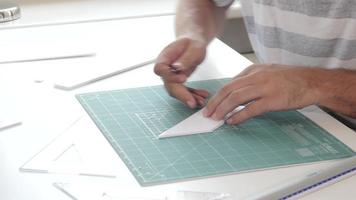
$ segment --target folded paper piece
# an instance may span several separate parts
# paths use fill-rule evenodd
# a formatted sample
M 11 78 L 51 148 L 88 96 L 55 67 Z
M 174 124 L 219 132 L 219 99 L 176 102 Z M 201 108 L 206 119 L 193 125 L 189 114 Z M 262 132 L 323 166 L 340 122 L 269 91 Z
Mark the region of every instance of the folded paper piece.
M 210 118 L 207 118 L 203 116 L 203 110 L 205 109 L 201 109 L 201 110 L 192 115 L 179 123 L 171 128 L 165 131 L 159 135 L 159 138 L 175 137 L 177 136 L 190 135 L 194 134 L 211 132 L 218 128 L 224 124 L 224 120 L 222 120 L 216 121 Z
M 188 135 L 203 133 L 207 133 L 212 132 L 218 128 L 223 125 L 225 120 L 221 120 L 217 121 L 203 116 L 203 110 L 205 109 L 202 109 L 192 115 L 159 135 L 159 138 L 164 138 L 181 136 Z M 231 112 L 227 114 L 226 119 L 230 117 L 239 111 L 244 108 L 244 106 L 240 106 Z

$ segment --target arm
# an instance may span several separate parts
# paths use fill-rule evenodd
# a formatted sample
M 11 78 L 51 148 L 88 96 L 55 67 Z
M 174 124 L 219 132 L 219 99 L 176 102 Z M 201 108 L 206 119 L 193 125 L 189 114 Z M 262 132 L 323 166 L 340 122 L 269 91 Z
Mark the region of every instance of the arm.
M 211 0 L 193 0 L 195 1 L 187 0 L 180 0 L 178 4 L 176 16 L 176 34 L 177 38 L 185 37 L 193 39 L 198 41 L 205 45 L 207 45 L 217 34 L 221 30 L 227 8 L 228 7 L 216 7 Z
M 351 117 L 356 118 L 356 71 L 352 70 L 340 69 L 335 70 L 321 70 L 319 77 L 321 79 L 320 83 L 316 83 L 320 96 L 318 103 L 321 106 L 326 107 L 335 112 L 341 113 Z
M 207 91 L 184 87 L 184 84 L 188 77 L 193 73 L 196 68 L 205 58 L 207 45 L 216 35 L 222 26 L 227 8 L 216 7 L 212 0 L 180 0 L 177 7 L 176 24 L 176 35 L 177 39 L 166 47 L 160 54 L 157 59 L 154 71 L 158 75 L 162 77 L 165 86 L 169 94 L 182 102 L 192 108 L 204 105 L 205 99 L 209 94 Z

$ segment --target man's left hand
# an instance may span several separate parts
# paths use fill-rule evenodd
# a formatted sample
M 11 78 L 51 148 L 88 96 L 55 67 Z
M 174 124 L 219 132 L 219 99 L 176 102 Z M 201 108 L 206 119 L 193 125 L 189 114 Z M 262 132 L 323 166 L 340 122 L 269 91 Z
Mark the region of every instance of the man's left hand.
M 231 116 L 226 122 L 229 124 L 238 124 L 248 119 L 267 112 L 302 108 L 313 104 L 317 104 L 320 95 L 317 89 L 318 77 L 317 68 L 311 68 L 270 64 L 254 64 L 247 68 L 230 82 L 223 87 L 215 96 L 210 99 L 204 111 L 205 117 L 211 117 L 216 120 L 224 119 L 226 115 L 232 111 L 237 107 L 245 104 L 245 108 Z

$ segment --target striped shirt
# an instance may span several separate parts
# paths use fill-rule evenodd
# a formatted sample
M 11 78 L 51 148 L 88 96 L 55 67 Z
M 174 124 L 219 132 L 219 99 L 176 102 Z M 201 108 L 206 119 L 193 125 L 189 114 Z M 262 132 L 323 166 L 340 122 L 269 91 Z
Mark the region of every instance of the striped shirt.
M 240 0 L 242 5 L 242 10 L 246 26 L 252 46 L 257 56 L 262 63 L 273 63 L 291 65 L 313 66 L 329 68 L 343 68 L 356 69 L 356 2 L 352 0 Z M 228 6 L 233 0 L 214 0 L 217 6 Z
M 353 0 L 240 0 L 245 23 L 252 46 L 261 63 L 271 63 L 312 67 L 337 68 L 344 68 L 356 70 L 356 2 Z M 218 7 L 228 6 L 233 0 L 213 0 Z M 345 118 L 356 131 L 356 120 L 340 115 Z

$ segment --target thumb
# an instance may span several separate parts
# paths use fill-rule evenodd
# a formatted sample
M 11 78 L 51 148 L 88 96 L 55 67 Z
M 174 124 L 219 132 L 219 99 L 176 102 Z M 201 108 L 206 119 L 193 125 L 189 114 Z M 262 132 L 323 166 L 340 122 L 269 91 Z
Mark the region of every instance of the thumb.
M 191 44 L 194 42 L 191 42 L 183 53 L 176 60 L 172 65 L 174 68 L 182 72 L 186 75 L 189 76 L 195 69 L 204 59 L 206 54 L 206 47 L 202 45 Z
M 190 93 L 189 89 L 182 84 L 176 83 L 169 83 L 167 82 L 164 84 L 166 89 L 170 95 L 171 96 L 177 99 L 191 108 L 196 108 L 198 103 L 191 92 Z
M 157 58 L 156 62 L 159 63 L 164 63 L 162 64 L 170 65 L 180 57 L 184 52 L 188 46 L 190 42 L 189 41 L 187 38 L 180 38 L 182 39 L 178 39 L 167 46 L 163 49 Z

